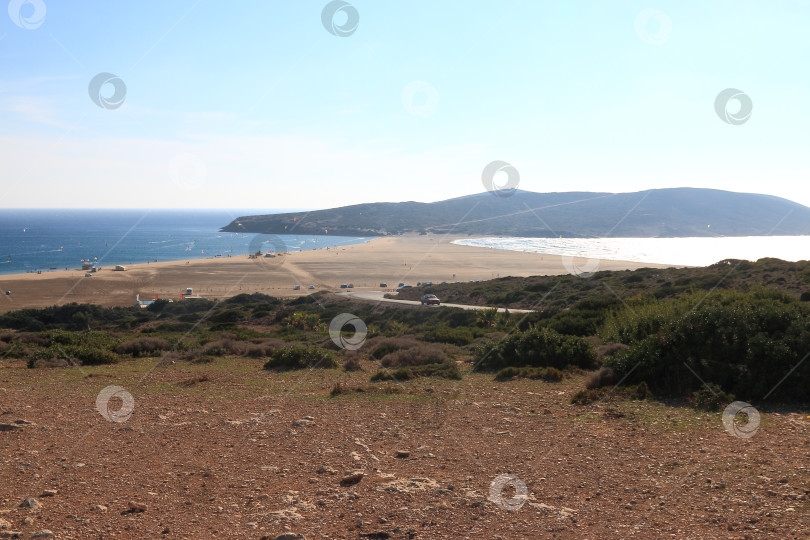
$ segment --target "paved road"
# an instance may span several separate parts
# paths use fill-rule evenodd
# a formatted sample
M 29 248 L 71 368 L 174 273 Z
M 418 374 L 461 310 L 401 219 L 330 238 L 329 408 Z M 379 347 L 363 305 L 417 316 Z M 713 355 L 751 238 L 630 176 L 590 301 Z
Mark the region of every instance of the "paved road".
M 354 291 L 350 292 L 344 292 L 334 293 L 338 296 L 352 297 L 353 298 L 378 302 L 415 305 L 421 305 L 421 302 L 412 300 L 401 300 L 384 298 L 386 291 Z M 468 310 L 479 310 L 492 309 L 487 306 L 464 305 L 458 304 L 442 303 L 439 307 L 453 307 Z M 514 309 L 509 309 L 509 313 L 530 313 L 534 310 Z M 502 308 L 498 308 L 498 312 L 503 312 L 507 310 Z M 425 306 L 428 307 L 435 307 L 433 306 Z

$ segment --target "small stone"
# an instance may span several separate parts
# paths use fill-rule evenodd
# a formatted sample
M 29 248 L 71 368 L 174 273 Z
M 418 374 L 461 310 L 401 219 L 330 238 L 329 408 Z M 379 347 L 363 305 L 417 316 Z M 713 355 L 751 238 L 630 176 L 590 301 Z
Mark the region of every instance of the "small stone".
M 105 512 L 108 510 L 107 506 L 99 504 L 94 506 L 94 510 L 101 512 Z
M 249 528 L 257 528 L 257 526 L 258 526 L 256 522 L 249 522 L 245 525 Z
M 283 533 L 275 536 L 273 540 L 306 540 L 306 538 L 303 534 L 291 533 Z
M 40 497 L 50 497 L 55 496 L 58 492 L 58 490 L 52 489 L 46 489 L 48 490 L 44 490 Z
M 0 519 L 0 530 L 6 530 L 11 528 L 11 523 L 6 520 L 2 519 Z
M 36 424 L 32 422 L 22 419 L 17 419 L 12 422 L 17 425 L 22 425 L 35 426 Z
M 33 524 L 34 520 L 32 517 L 28 516 L 24 518 L 23 522 L 25 525 L 29 525 Z
M 8 530 L 0 532 L 0 537 L 5 538 L 21 538 L 23 533 L 19 531 L 13 531 Z
M 40 507 L 40 503 L 34 498 L 32 497 L 28 497 L 20 504 L 20 508 L 25 508 L 36 509 Z
M 364 471 L 354 471 L 344 476 L 341 480 L 341 485 L 348 485 L 355 484 L 361 481 L 365 475 Z
M 406 458 L 410 456 L 410 451 L 404 450 L 397 450 L 396 453 L 396 457 L 399 458 Z
M 50 530 L 44 529 L 35 533 L 32 537 L 33 538 L 48 538 L 53 536 L 53 532 Z
M 315 423 L 314 418 L 310 417 L 311 416 L 307 416 L 293 422 L 293 427 L 304 427 L 313 425 Z
M 13 431 L 22 430 L 21 426 L 14 424 L 7 424 L 3 423 L 1 424 L 0 425 L 0 432 L 9 431 Z
M 131 511 L 136 512 L 144 512 L 148 509 L 147 505 L 139 502 L 133 501 L 129 501 L 128 506 Z

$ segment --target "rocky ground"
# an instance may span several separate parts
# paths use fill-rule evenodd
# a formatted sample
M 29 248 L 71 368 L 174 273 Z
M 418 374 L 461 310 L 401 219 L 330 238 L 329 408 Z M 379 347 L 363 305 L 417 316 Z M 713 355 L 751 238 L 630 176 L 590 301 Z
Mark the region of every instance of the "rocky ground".
M 809 412 L 798 408 L 761 410 L 761 425 L 752 438 L 735 437 L 725 430 L 719 413 L 700 413 L 685 407 L 655 402 L 608 401 L 586 406 L 569 405 L 570 396 L 582 386 L 582 376 L 555 383 L 522 380 L 494 382 L 491 375 L 466 375 L 463 381 L 427 379 L 398 384 L 368 385 L 371 366 L 360 372 L 328 371 L 273 373 L 261 370 L 261 362 L 238 358 L 200 365 L 181 364 L 155 368 L 153 359 L 92 368 L 33 370 L 5 360 L 0 370 L 0 537 L 80 539 L 93 538 L 394 538 L 520 539 L 525 538 L 724 538 L 807 538 L 810 529 Z M 336 382 L 342 382 L 344 394 L 329 395 Z

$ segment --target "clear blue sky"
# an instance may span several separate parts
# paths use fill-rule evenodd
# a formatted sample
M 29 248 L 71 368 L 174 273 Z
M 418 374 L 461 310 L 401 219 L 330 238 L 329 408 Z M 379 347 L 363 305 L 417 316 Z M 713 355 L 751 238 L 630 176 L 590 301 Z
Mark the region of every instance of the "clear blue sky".
M 410 200 L 431 201 L 483 191 L 480 171 L 492 160 L 508 161 L 520 171 L 522 189 L 533 191 L 631 191 L 662 187 L 693 186 L 773 194 L 810 205 L 807 148 L 810 137 L 810 0 L 639 1 L 571 0 L 464 2 L 352 0 L 360 21 L 355 31 L 344 38 L 330 34 L 322 23 L 323 0 L 216 2 L 211 0 L 115 2 L 38 0 L 45 18 L 34 3 L 18 1 L 22 19 L 0 11 L 0 207 L 328 207 L 361 202 Z M 87 93 L 90 80 L 100 72 L 114 73 L 127 85 L 123 105 L 112 110 L 96 105 Z M 754 111 L 741 126 L 723 122 L 715 111 L 715 96 L 730 87 L 749 95 Z M 106 84 L 101 95 L 109 98 L 114 88 Z M 338 12 L 334 22 L 342 26 L 345 15 Z

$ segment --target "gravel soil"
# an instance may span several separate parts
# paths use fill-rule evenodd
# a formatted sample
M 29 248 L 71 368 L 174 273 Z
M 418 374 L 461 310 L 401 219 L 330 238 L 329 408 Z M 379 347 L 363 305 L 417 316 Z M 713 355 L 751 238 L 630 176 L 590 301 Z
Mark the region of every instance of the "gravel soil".
M 120 538 L 273 538 L 286 532 L 307 538 L 480 539 L 564 538 L 782 539 L 810 537 L 809 413 L 805 408 L 760 408 L 760 426 L 751 438 L 736 437 L 724 429 L 720 413 L 698 412 L 679 404 L 608 399 L 587 406 L 570 405 L 570 397 L 583 386 L 584 374 L 556 383 L 528 380 L 495 382 L 490 374 L 466 374 L 463 380 L 421 379 L 402 383 L 368 384 L 375 369 L 369 362 L 364 371 L 321 370 L 279 373 L 262 370 L 262 361 L 228 357 L 209 364 L 157 366 L 153 358 L 90 368 L 28 370 L 19 362 L 0 363 L 0 535 L 17 532 L 22 539 L 51 531 L 57 539 Z M 34 509 L 23 504 L 29 496 L 35 499 Z M 344 393 L 330 395 L 338 381 Z

